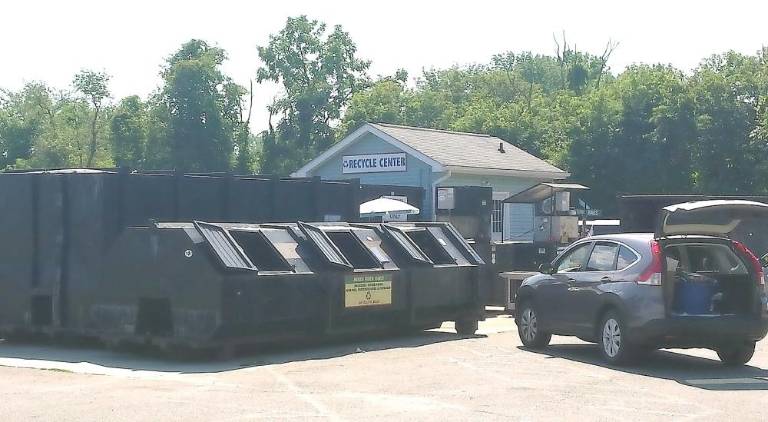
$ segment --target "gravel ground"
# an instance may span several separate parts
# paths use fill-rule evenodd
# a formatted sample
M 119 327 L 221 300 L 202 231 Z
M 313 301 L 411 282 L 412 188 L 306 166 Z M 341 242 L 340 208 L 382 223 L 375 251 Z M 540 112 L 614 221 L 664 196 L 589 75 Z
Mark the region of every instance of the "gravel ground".
M 750 366 L 737 369 L 722 368 L 713 352 L 702 350 L 677 350 L 656 352 L 640 365 L 618 369 L 603 366 L 595 346 L 572 339 L 554 337 L 552 346 L 540 354 L 522 350 L 511 318 L 497 317 L 481 323 L 481 336 L 460 339 L 447 322 L 441 329 L 407 337 L 347 340 L 343 343 L 271 351 L 214 362 L 176 362 L 94 349 L 77 349 L 40 345 L 0 344 L 0 421 L 70 421 L 154 421 L 326 419 L 331 420 L 565 420 L 715 420 L 764 421 L 768 419 L 768 342 L 760 343 Z

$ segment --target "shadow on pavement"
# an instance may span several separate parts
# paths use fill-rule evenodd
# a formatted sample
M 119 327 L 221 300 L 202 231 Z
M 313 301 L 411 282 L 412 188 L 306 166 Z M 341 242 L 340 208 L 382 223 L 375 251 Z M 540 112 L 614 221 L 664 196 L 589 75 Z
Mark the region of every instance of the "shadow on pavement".
M 424 331 L 397 336 L 389 335 L 375 337 L 371 335 L 351 337 L 323 342 L 282 344 L 261 347 L 256 351 L 252 350 L 225 360 L 201 359 L 177 359 L 173 357 L 132 353 L 92 347 L 74 347 L 55 344 L 33 344 L 0 341 L 0 366 L 49 369 L 67 372 L 106 374 L 118 371 L 144 371 L 180 374 L 192 374 L 215 373 L 253 367 L 291 362 L 329 359 L 357 353 L 373 352 L 397 348 L 413 348 L 442 342 L 459 340 L 466 338 L 450 332 Z
M 732 368 L 723 366 L 718 360 L 688 355 L 665 350 L 655 351 L 642 358 L 636 363 L 621 367 L 609 365 L 602 360 L 596 345 L 592 344 L 565 344 L 561 345 L 551 345 L 543 350 L 530 350 L 520 346 L 518 348 L 554 358 L 561 358 L 592 365 L 604 367 L 632 374 L 670 380 L 689 386 L 709 390 L 725 391 L 734 390 L 768 390 L 768 370 L 752 366 L 736 367 Z

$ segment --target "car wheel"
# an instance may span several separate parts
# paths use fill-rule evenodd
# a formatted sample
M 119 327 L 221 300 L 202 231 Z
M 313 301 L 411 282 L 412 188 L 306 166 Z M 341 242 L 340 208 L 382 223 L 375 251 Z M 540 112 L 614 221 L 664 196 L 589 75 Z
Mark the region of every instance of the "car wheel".
M 740 366 L 744 365 L 750 361 L 754 354 L 755 348 L 755 342 L 750 342 L 742 345 L 718 349 L 717 353 L 722 363 L 726 366 Z
M 634 357 L 634 350 L 627 340 L 627 329 L 622 319 L 617 312 L 610 311 L 601 320 L 598 342 L 601 353 L 605 361 L 611 364 L 619 365 L 627 363 Z
M 518 332 L 520 339 L 524 346 L 534 349 L 538 349 L 546 347 L 549 343 L 551 339 L 551 334 L 544 332 L 538 328 L 538 316 L 535 309 L 531 303 L 524 303 L 520 310 L 519 316 L 516 320 L 518 328 Z

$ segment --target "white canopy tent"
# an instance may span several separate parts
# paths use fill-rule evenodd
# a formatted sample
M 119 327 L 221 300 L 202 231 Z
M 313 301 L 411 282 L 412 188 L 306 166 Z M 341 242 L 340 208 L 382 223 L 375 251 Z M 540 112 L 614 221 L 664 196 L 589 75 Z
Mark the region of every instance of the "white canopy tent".
M 381 217 L 383 221 L 400 220 L 404 220 L 406 215 L 419 214 L 420 210 L 413 206 L 401 201 L 384 197 L 379 198 L 360 204 L 360 216 L 366 218 Z

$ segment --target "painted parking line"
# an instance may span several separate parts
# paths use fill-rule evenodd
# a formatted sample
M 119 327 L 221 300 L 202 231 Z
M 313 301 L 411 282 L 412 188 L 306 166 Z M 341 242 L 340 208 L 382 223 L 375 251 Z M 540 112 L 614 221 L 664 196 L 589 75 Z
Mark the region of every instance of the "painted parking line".
M 698 386 L 701 385 L 718 385 L 741 384 L 764 384 L 768 385 L 768 379 L 764 378 L 726 378 L 722 379 L 697 379 L 685 380 L 685 383 Z
M 683 384 L 707 390 L 734 391 L 743 390 L 768 390 L 768 378 L 758 377 L 753 377 L 751 378 L 734 378 L 698 379 L 682 380 Z

